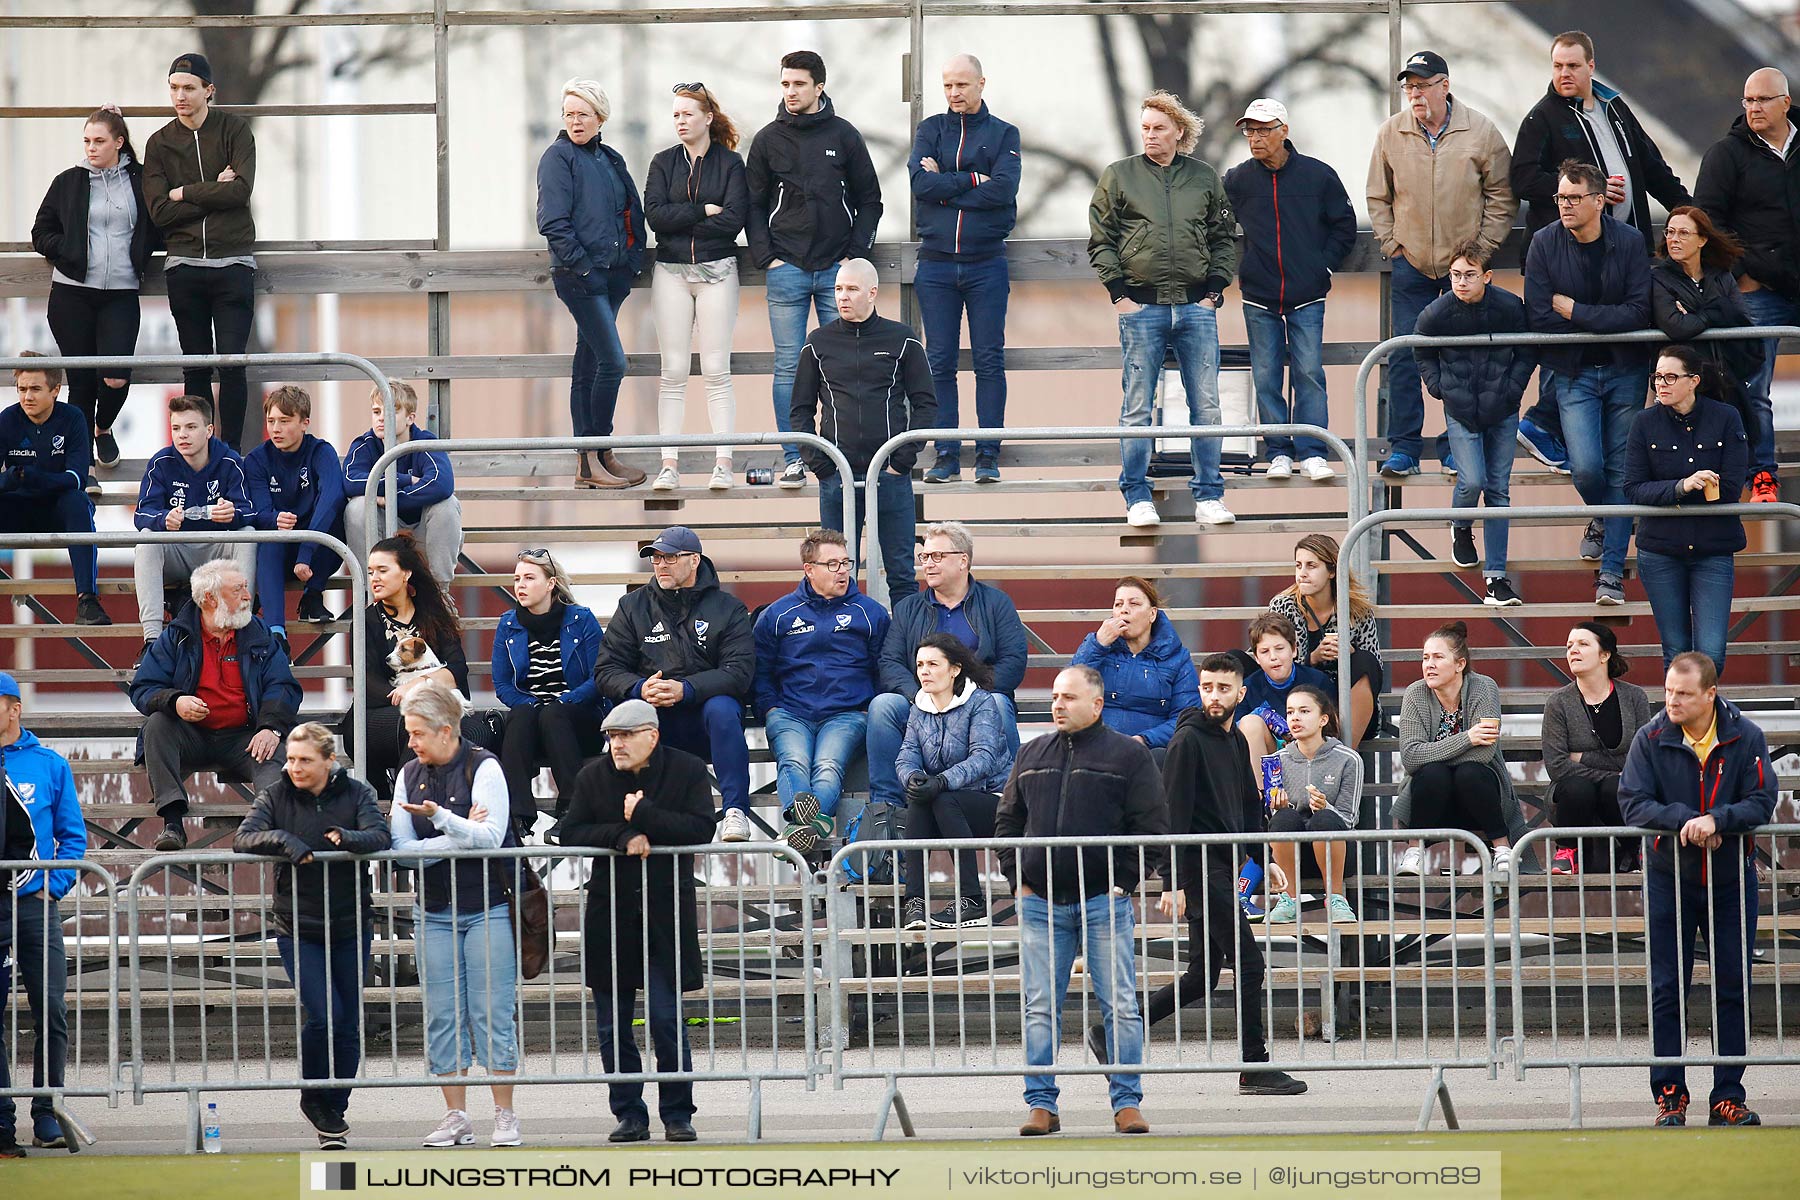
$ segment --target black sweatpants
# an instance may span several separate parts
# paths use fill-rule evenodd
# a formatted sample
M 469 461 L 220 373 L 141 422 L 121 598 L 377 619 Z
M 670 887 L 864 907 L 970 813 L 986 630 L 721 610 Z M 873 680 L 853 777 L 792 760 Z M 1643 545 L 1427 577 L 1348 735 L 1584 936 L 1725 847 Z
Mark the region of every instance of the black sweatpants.
M 1557 781 L 1554 794 L 1555 800 L 1554 824 L 1563 828 L 1621 826 L 1625 824 L 1618 800 L 1619 776 L 1611 776 L 1599 782 L 1587 778 L 1571 776 Z M 1624 870 L 1633 869 L 1639 860 L 1638 839 L 1579 838 L 1582 868 L 1591 871 Z
M 557 788 L 556 812 L 563 813 L 574 796 L 575 781 L 586 760 L 603 753 L 606 741 L 595 720 L 585 711 L 568 706 L 554 699 L 512 708 L 507 712 L 500 754 L 514 821 L 529 826 L 536 809 L 531 785 L 540 767 L 549 765 Z
M 177 329 L 182 354 L 241 354 L 246 351 L 254 319 L 254 269 L 242 264 L 223 267 L 175 266 L 165 272 L 169 307 Z M 216 406 L 216 435 L 231 447 L 243 453 L 261 441 L 262 423 L 247 433 L 244 427 L 248 400 L 247 374 L 243 367 L 218 368 L 219 385 Z M 187 393 L 212 399 L 213 368 L 184 369 L 184 386 Z
M 60 353 L 69 356 L 128 356 L 135 353 L 141 315 L 139 291 L 100 289 L 52 282 L 46 316 Z M 127 400 L 130 371 L 122 366 L 103 370 L 73 369 L 67 372 L 71 402 L 86 415 L 91 430 L 110 430 Z M 116 387 L 102 382 L 105 377 L 127 381 Z
M 1185 973 L 1150 996 L 1145 1015 L 1149 1027 L 1184 1007 L 1205 1002 L 1217 984 L 1225 965 L 1234 967 L 1239 1026 L 1240 1055 L 1244 1062 L 1264 1062 L 1269 1059 L 1263 1022 L 1265 960 L 1237 899 L 1235 864 L 1215 852 L 1201 878 L 1185 887 L 1189 956 Z
M 1463 829 L 1482 837 L 1491 843 L 1509 836 L 1502 814 L 1502 801 L 1499 781 L 1493 769 L 1486 763 L 1465 761 L 1454 763 L 1437 762 L 1426 764 L 1412 774 L 1410 793 L 1412 805 L 1409 827 L 1416 829 L 1440 828 Z

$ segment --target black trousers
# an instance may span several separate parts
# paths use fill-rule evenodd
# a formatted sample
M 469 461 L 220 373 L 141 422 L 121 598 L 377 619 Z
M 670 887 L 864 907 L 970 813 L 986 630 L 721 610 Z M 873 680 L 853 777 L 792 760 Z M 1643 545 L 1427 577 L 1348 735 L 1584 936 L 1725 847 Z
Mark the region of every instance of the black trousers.
M 224 267 L 176 266 L 165 271 L 169 307 L 177 329 L 180 348 L 184 354 L 241 354 L 246 351 L 254 319 L 254 269 L 243 264 Z M 246 445 L 245 417 L 248 403 L 248 388 L 245 368 L 218 368 L 216 435 L 233 448 L 243 452 L 261 441 L 261 423 L 250 434 Z M 187 393 L 212 399 L 213 368 L 184 369 L 184 386 Z
M 187 814 L 188 800 L 184 782 L 187 775 L 206 769 L 250 784 L 258 793 L 274 785 L 283 774 L 284 758 L 279 752 L 260 764 L 249 754 L 248 745 L 257 730 L 250 728 L 210 730 L 167 712 L 156 712 L 146 719 L 143 729 L 143 751 L 153 797 L 160 816 L 173 820 Z
M 585 712 L 552 699 L 510 709 L 506 716 L 500 755 L 515 823 L 528 823 L 536 810 L 531 784 L 541 766 L 550 767 L 557 787 L 556 813 L 565 812 L 574 794 L 576 778 L 587 760 L 604 752 L 605 739 L 596 722 Z
M 47 319 L 60 353 L 67 356 L 134 355 L 142 314 L 137 290 L 106 290 L 52 282 L 47 307 Z M 127 400 L 130 371 L 121 366 L 100 371 L 85 369 L 68 371 L 69 400 L 87 416 L 91 430 L 110 430 Z M 127 380 L 118 387 L 103 383 L 103 377 Z
M 1239 1016 L 1240 1055 L 1244 1062 L 1264 1062 L 1269 1059 L 1263 1022 L 1265 960 L 1236 897 L 1236 867 L 1223 854 L 1210 854 L 1206 871 L 1185 888 L 1189 951 L 1188 967 L 1182 975 L 1150 996 L 1144 1017 L 1149 1027 L 1189 1005 L 1205 1003 L 1227 963 L 1233 967 Z
M 1467 830 L 1493 842 L 1509 835 L 1503 817 L 1499 779 L 1488 764 L 1476 762 L 1429 763 L 1413 773 L 1410 791 L 1412 806 L 1409 828 L 1451 828 Z
M 963 839 L 992 837 L 994 833 L 998 796 L 988 792 L 960 790 L 942 793 L 929 803 L 908 802 L 904 835 L 910 839 Z M 954 852 L 958 897 L 982 900 L 979 865 L 981 850 L 964 848 Z M 903 854 L 906 878 L 904 899 L 923 898 L 926 878 L 925 851 L 908 851 Z
M 1554 824 L 1564 827 L 1621 826 L 1625 824 L 1618 800 L 1619 776 L 1611 776 L 1603 781 L 1571 776 L 1556 781 Z M 1612 839 L 1580 838 L 1580 852 L 1584 868 L 1590 870 L 1611 870 L 1616 862 L 1618 870 L 1631 870 L 1639 859 L 1637 839 Z

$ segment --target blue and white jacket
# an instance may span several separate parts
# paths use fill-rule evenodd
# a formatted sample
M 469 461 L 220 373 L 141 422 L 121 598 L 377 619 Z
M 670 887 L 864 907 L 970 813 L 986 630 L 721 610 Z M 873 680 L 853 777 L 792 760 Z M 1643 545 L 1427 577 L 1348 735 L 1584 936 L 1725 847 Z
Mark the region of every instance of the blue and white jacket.
M 908 165 L 922 257 L 963 261 L 979 260 L 1003 253 L 1017 218 L 1017 194 L 1022 171 L 1019 130 L 994 116 L 985 103 L 972 115 L 947 112 L 924 118 L 918 127 Z M 920 164 L 924 158 L 933 158 L 939 170 L 927 172 Z M 979 174 L 988 178 L 978 185 L 974 177 Z
M 565 606 L 559 635 L 563 677 L 567 689 L 559 698 L 562 704 L 581 707 L 597 723 L 608 707 L 602 699 L 594 674 L 603 640 L 603 630 L 590 608 L 570 603 Z M 496 628 L 492 654 L 492 676 L 496 697 L 510 708 L 537 704 L 537 698 L 521 689 L 517 684 L 530 674 L 530 637 L 519 618 L 516 606 L 502 615 Z
M 455 485 L 454 474 L 448 454 L 421 447 L 419 451 L 396 461 L 399 517 L 410 525 L 420 520 L 426 508 L 452 497 Z M 344 461 L 344 472 L 347 494 L 352 497 L 363 495 L 371 469 L 385 451 L 383 439 L 371 430 L 360 435 L 352 442 Z M 402 448 L 436 439 L 436 434 L 413 424 Z M 384 494 L 384 478 L 377 488 L 377 495 Z
M 79 860 L 85 856 L 87 845 L 85 826 L 70 764 L 61 754 L 42 745 L 32 732 L 23 729 L 15 743 L 0 749 L 0 761 L 5 762 L 6 790 L 0 801 L 8 806 L 7 824 L 23 819 L 28 821 L 34 834 L 34 857 L 40 860 Z M 17 895 L 28 895 L 43 891 L 47 874 L 41 870 L 17 873 L 11 884 Z M 47 873 L 51 899 L 60 899 L 74 887 L 78 872 L 71 870 L 53 870 Z
M 162 530 L 169 511 L 210 507 L 221 499 L 230 501 L 237 511 L 230 523 L 220 523 L 205 519 L 184 518 L 180 528 L 184 531 L 220 531 L 250 527 L 255 510 L 248 492 L 247 477 L 242 458 L 223 441 L 215 437 L 209 440 L 207 464 L 196 472 L 173 446 L 163 448 L 152 457 L 144 474 L 134 521 L 139 530 Z
M 754 695 L 757 711 L 764 714 L 777 707 L 805 720 L 817 721 L 845 712 L 864 711 L 880 689 L 878 657 L 891 620 L 885 607 L 860 592 L 852 578 L 843 597 L 824 599 L 805 580 L 790 594 L 764 607 L 754 625 L 756 664 Z
M 0 487 L 9 497 L 49 496 L 83 488 L 91 463 L 91 437 L 86 417 L 73 405 L 57 401 L 43 424 L 35 424 L 17 403 L 0 412 L 0 453 L 4 453 Z
M 252 450 L 244 462 L 254 513 L 255 528 L 276 530 L 278 513 L 293 512 L 298 520 L 295 528 L 342 536 L 342 516 L 346 495 L 343 469 L 333 446 L 310 434 L 304 435 L 300 448 L 284 453 L 269 440 Z M 297 561 L 310 566 L 322 548 L 308 542 L 299 546 Z

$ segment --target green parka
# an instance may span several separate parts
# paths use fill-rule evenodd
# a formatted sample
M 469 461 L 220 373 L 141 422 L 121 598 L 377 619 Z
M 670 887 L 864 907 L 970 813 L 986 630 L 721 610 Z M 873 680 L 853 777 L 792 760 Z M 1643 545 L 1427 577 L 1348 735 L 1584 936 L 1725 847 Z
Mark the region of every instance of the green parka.
M 1237 266 L 1236 219 L 1223 183 L 1212 167 L 1199 159 L 1178 154 L 1166 169 L 1142 154 L 1112 163 L 1103 171 L 1090 205 L 1089 260 L 1114 301 L 1124 297 L 1140 303 L 1169 305 L 1193 302 L 1229 286 Z

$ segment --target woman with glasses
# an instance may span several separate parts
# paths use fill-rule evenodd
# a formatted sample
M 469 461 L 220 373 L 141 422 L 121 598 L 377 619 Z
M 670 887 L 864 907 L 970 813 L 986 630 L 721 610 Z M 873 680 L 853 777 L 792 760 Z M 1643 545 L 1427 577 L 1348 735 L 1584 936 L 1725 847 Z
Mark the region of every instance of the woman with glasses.
M 512 591 L 516 606 L 500 618 L 493 643 L 492 672 L 496 696 L 508 707 L 500 753 L 516 830 L 521 838 L 530 833 L 537 810 L 531 786 L 540 768 L 549 765 L 556 785 L 555 819 L 560 822 L 574 793 L 575 780 L 586 760 L 605 751 L 599 724 L 605 710 L 593 675 L 604 635 L 592 610 L 575 603 L 568 576 L 549 549 L 522 550 L 516 557 Z M 545 836 L 555 841 L 554 826 Z
M 1677 654 L 1695 649 L 1707 655 L 1723 675 L 1734 578 L 1734 554 L 1747 545 L 1742 520 L 1732 516 L 1702 516 L 1707 507 L 1738 502 L 1749 472 L 1749 444 L 1738 410 L 1716 399 L 1721 387 L 1715 367 L 1690 345 L 1673 345 L 1660 351 L 1652 379 L 1657 404 L 1639 414 L 1630 431 L 1625 467 L 1625 493 L 1630 504 L 1681 507 L 1682 516 L 1640 520 L 1638 532 L 1638 570 L 1658 628 L 1665 665 Z
M 711 431 L 720 435 L 733 431 L 735 408 L 730 357 L 739 293 L 735 242 L 748 217 L 749 196 L 743 159 L 736 153 L 738 132 L 703 82 L 677 83 L 673 90 L 673 119 L 678 142 L 652 158 L 644 188 L 645 216 L 658 241 L 651 297 L 661 363 L 658 411 L 659 433 L 666 437 L 682 434 L 691 348 L 697 338 Z M 665 447 L 653 491 L 671 491 L 680 486 L 676 448 Z M 731 448 L 720 446 L 708 488 L 719 492 L 731 486 Z
M 1666 225 L 1661 256 L 1652 269 L 1652 306 L 1655 325 L 1675 343 L 1689 343 L 1718 370 L 1722 391 L 1716 398 L 1737 408 L 1748 432 L 1751 427 L 1749 385 L 1755 378 L 1764 357 L 1760 340 L 1750 339 L 1695 341 L 1707 329 L 1748 327 L 1754 324 L 1744 305 L 1733 266 L 1742 256 L 1742 246 L 1729 234 L 1716 228 L 1706 212 L 1695 206 L 1680 206 L 1671 211 Z
M 1072 660 L 1072 666 L 1090 666 L 1100 673 L 1105 684 L 1102 721 L 1112 729 L 1156 749 L 1167 748 L 1181 710 L 1199 705 L 1199 682 L 1191 656 L 1167 617 L 1160 610 L 1160 595 L 1152 582 L 1130 575 L 1117 581 L 1111 615 L 1085 638 Z

